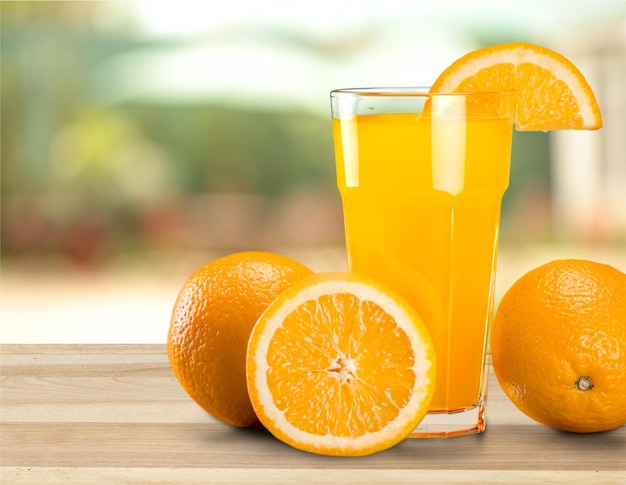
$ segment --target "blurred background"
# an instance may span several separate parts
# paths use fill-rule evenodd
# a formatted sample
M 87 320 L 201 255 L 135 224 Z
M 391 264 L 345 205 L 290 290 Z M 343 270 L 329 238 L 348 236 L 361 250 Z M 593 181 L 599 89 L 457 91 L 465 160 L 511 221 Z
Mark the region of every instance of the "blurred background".
M 601 106 L 605 128 L 596 132 L 515 133 L 510 186 L 504 198 L 497 292 L 500 296 L 525 271 L 555 258 L 580 257 L 605 262 L 626 270 L 626 1 L 504 1 L 320 0 L 303 3 L 284 0 L 211 2 L 147 1 L 1 2 L 1 343 L 165 343 L 171 309 L 181 284 L 200 264 L 231 252 L 255 248 L 289 255 L 318 271 L 345 268 L 341 202 L 336 188 L 329 102 L 330 89 L 370 85 L 429 85 L 445 67 L 465 52 L 487 45 L 510 41 L 529 41 L 554 49 L 572 60 L 588 78 Z

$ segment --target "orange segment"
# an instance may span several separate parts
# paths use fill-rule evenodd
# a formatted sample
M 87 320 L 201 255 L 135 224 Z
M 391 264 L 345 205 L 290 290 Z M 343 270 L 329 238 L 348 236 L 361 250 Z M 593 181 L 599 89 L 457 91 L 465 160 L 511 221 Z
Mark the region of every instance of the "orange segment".
M 373 279 L 354 273 L 322 273 L 306 278 L 293 286 L 275 300 L 259 319 L 252 332 L 248 346 L 247 363 L 248 390 L 256 413 L 263 425 L 280 440 L 302 450 L 329 455 L 366 455 L 389 448 L 404 439 L 417 425 L 426 413 L 433 394 L 435 374 L 435 359 L 432 341 L 421 318 L 409 304 L 390 289 Z
M 566 129 L 599 129 L 602 125 L 600 110 L 592 90 L 582 74 L 567 58 L 546 48 L 523 42 L 515 42 L 475 50 L 458 59 L 443 72 L 432 86 L 431 91 L 436 93 L 455 92 L 476 92 L 515 91 L 517 100 L 514 121 L 517 131 L 555 130 Z

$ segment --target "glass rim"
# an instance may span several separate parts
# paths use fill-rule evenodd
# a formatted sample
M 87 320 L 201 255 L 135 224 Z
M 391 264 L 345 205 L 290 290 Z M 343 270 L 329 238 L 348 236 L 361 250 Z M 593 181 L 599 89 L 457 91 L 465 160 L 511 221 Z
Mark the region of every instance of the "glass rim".
M 477 96 L 510 94 L 514 94 L 514 90 L 487 91 L 481 92 L 430 92 L 431 87 L 421 86 L 402 86 L 394 87 L 390 86 L 386 87 L 368 87 L 346 88 L 334 89 L 330 91 L 331 96 L 338 95 L 370 96 L 374 97 L 379 96 L 418 97 L 429 96 Z

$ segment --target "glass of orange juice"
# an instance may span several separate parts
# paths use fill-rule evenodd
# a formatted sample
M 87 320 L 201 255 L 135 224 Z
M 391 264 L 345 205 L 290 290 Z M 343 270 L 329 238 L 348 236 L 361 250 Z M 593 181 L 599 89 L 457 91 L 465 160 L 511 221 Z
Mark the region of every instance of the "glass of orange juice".
M 362 88 L 331 91 L 332 117 L 338 185 L 342 199 L 349 270 L 375 277 L 391 286 L 416 308 L 429 328 L 435 344 L 437 367 L 435 393 L 427 416 L 410 436 L 452 436 L 485 431 L 488 371 L 487 345 L 494 304 L 494 287 L 501 200 L 508 185 L 513 126 L 510 115 L 513 93 L 449 94 L 429 94 L 426 88 Z

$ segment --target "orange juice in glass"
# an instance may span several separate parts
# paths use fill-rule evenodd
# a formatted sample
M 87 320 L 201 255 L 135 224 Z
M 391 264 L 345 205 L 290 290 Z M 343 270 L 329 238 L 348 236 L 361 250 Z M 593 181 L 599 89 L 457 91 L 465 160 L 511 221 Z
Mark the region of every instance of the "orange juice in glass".
M 413 304 L 425 320 L 435 343 L 437 366 L 435 393 L 428 415 L 410 436 L 452 436 L 483 431 L 485 427 L 487 372 L 486 350 L 494 303 L 494 283 L 501 199 L 508 185 L 512 132 L 510 109 L 513 95 L 509 93 L 467 94 L 429 94 L 425 89 L 364 89 L 333 90 L 331 98 L 338 186 L 342 197 L 349 270 L 371 275 L 387 283 Z

